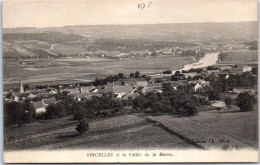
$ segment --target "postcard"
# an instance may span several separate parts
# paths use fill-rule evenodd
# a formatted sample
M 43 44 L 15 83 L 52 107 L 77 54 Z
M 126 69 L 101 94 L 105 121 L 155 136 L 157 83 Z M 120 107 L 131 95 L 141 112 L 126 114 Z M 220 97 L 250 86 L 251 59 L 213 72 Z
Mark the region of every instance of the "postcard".
M 3 85 L 4 163 L 153 163 L 244 162 L 258 162 L 258 15 L 258 0 L 54 0 L 5 0 L 2 5 L 2 49 Z

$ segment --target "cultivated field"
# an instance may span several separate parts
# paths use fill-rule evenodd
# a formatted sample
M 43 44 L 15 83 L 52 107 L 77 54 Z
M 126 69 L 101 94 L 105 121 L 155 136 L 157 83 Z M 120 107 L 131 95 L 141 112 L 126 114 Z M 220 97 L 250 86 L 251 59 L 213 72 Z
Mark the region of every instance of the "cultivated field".
M 89 133 L 79 136 L 75 129 L 75 122 L 68 117 L 48 121 L 43 123 L 35 122 L 19 127 L 5 129 L 5 139 L 9 139 L 9 141 L 5 141 L 5 149 L 9 150 L 24 149 L 59 149 L 64 148 L 77 149 L 81 148 L 96 149 L 129 149 L 134 148 L 134 149 L 157 148 L 196 148 L 193 145 L 183 140 L 150 122 L 143 116 L 143 117 L 134 114 L 130 115 L 118 116 L 105 119 L 98 119 L 90 121 L 89 126 Z M 35 129 L 40 123 L 41 125 L 40 129 Z
M 113 75 L 119 73 L 124 73 L 127 77 L 131 73 L 138 71 L 142 74 L 147 74 L 156 73 L 170 69 L 171 70 L 182 68 L 186 64 L 194 62 L 194 59 L 191 57 L 173 56 L 163 56 L 165 57 L 143 58 L 138 59 L 116 60 L 112 60 L 101 58 L 89 59 L 85 58 L 81 59 L 42 59 L 28 60 L 31 62 L 28 64 L 22 64 L 18 61 L 12 60 L 3 60 L 3 68 L 4 76 L 3 80 L 4 88 L 10 88 L 17 87 L 22 76 L 24 84 L 30 84 L 31 86 L 39 84 L 52 84 L 69 83 L 84 82 L 88 81 L 93 80 L 97 77 L 104 77 L 109 75 Z
M 257 148 L 258 144 L 257 117 L 257 106 L 254 107 L 254 111 L 246 112 L 240 112 L 238 107 L 234 106 L 230 109 L 223 109 L 219 111 L 215 110 L 207 111 L 202 111 L 198 115 L 190 117 L 182 117 L 166 114 L 151 116 L 148 114 L 134 114 L 110 117 L 106 118 L 89 119 L 89 132 L 80 136 L 75 129 L 77 122 L 70 117 L 54 119 L 42 122 L 38 121 L 23 125 L 22 127 L 16 126 L 9 128 L 5 128 L 5 150 L 30 149 L 42 149 L 46 150 L 61 149 L 112 149 L 144 149 L 148 148 L 181 149 L 190 149 L 195 148 L 206 149 L 210 149 L 214 148 L 231 150 L 232 149 L 250 148 L 252 149 Z
M 168 115 L 148 117 L 151 121 L 157 122 L 161 124 L 167 129 L 183 137 L 184 138 L 196 143 L 203 148 L 208 149 L 216 148 L 221 149 L 229 149 L 252 148 L 258 148 L 258 123 L 258 117 L 257 104 L 254 108 L 254 111 L 246 112 L 240 112 L 238 107 L 233 107 L 232 109 L 217 111 L 218 110 L 200 112 L 199 115 L 187 118 L 188 117 L 179 117 Z

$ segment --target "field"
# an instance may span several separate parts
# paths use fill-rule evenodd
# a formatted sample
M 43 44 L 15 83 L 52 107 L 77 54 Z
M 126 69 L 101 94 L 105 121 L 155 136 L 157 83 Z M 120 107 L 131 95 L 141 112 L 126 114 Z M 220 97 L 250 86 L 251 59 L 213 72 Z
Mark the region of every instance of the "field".
M 219 111 L 215 110 L 207 111 L 201 111 L 198 115 L 190 117 L 182 117 L 166 114 L 159 114 L 155 115 L 136 113 L 105 118 L 89 119 L 89 133 L 80 136 L 75 130 L 77 122 L 70 117 L 61 118 L 44 121 L 37 121 L 21 126 L 6 127 L 4 131 L 5 141 L 4 145 L 6 150 L 28 149 L 42 149 L 46 150 L 65 149 L 143 149 L 151 148 L 158 149 L 209 149 L 215 148 L 228 150 L 245 148 L 256 149 L 258 145 L 257 116 L 257 106 L 254 107 L 254 111 L 246 112 L 240 112 L 238 107 L 234 106 L 230 109 L 223 109 Z
M 244 64 L 257 63 L 258 59 L 258 52 L 255 50 L 245 50 L 243 51 L 233 51 L 225 53 L 224 57 L 223 57 L 222 61 L 218 62 L 221 64 L 242 64 L 242 65 Z
M 129 149 L 133 148 L 137 149 L 152 148 L 196 148 L 191 144 L 190 144 L 145 119 L 146 118 L 136 114 L 119 116 L 104 119 L 97 119 L 90 121 L 89 125 L 90 131 L 85 135 L 79 136 L 75 130 L 75 122 L 68 117 L 48 121 L 43 123 L 35 122 L 19 127 L 5 129 L 5 137 L 8 137 L 9 141 L 5 141 L 5 149 L 9 150 L 20 149 L 59 149 L 63 148 L 72 149 L 86 148 L 103 149 L 122 149 L 126 148 Z M 35 129 L 38 124 L 42 125 L 40 129 Z
M 25 62 L 30 62 L 25 64 L 20 64 L 20 61 L 12 60 L 4 60 L 3 63 L 3 83 L 5 89 L 10 88 L 18 87 L 19 82 L 21 77 L 22 77 L 24 84 L 35 85 L 41 84 L 43 85 L 48 84 L 73 83 L 80 82 L 80 81 L 84 82 L 93 80 L 97 77 L 104 77 L 109 75 L 113 75 L 121 72 L 128 76 L 130 73 L 138 71 L 142 74 L 147 74 L 156 73 L 170 69 L 172 70 L 177 69 L 183 67 L 183 65 L 194 62 L 194 59 L 191 57 L 173 56 L 163 56 L 165 57 L 143 58 L 138 59 L 116 60 L 111 60 L 103 58 L 89 58 L 55 59 L 48 59 L 22 60 Z
M 258 148 L 258 123 L 257 106 L 254 107 L 254 111 L 248 112 L 240 112 L 238 107 L 234 107 L 231 109 L 224 109 L 220 111 L 215 110 L 209 111 L 200 112 L 199 115 L 187 118 L 183 118 L 170 115 L 148 117 L 151 121 L 157 122 L 163 125 L 168 130 L 180 135 L 184 138 L 196 143 L 203 148 L 208 149 L 216 148 L 219 149 L 225 149 Z

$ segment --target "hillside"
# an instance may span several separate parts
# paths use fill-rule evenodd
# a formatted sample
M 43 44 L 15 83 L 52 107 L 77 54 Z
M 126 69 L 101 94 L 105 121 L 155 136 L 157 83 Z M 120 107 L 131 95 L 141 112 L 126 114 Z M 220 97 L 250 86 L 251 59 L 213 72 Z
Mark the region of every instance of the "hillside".
M 84 36 L 91 39 L 100 38 L 114 38 L 149 39 L 164 40 L 183 41 L 218 40 L 253 40 L 257 39 L 257 22 L 234 22 L 230 23 L 186 23 L 164 24 L 158 24 L 136 25 L 89 25 L 69 26 L 59 27 L 37 28 L 13 28 L 3 29 L 3 33 L 40 33 L 53 31 L 60 32 L 68 34 L 76 34 Z
M 247 42 L 257 40 L 257 22 L 242 22 L 238 23 L 193 23 L 171 24 L 130 25 L 86 25 L 40 28 L 32 28 L 28 27 L 3 29 L 3 54 L 4 58 L 29 57 L 47 57 L 60 55 L 85 54 L 91 51 L 128 51 L 126 52 L 153 49 L 159 49 L 164 47 L 168 47 L 181 46 L 179 47 L 196 45 L 198 42 L 219 44 L 237 41 L 247 43 Z

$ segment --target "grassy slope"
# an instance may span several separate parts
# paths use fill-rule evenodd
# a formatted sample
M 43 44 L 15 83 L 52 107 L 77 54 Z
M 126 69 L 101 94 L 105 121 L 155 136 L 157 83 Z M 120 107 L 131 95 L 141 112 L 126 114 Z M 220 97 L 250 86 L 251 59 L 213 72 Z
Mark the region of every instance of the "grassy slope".
M 252 62 L 254 63 L 258 61 L 258 52 L 255 50 L 246 50 L 244 51 L 237 51 L 227 52 L 225 56 L 224 55 L 224 59 L 219 63 L 222 64 L 241 64 L 252 63 Z

